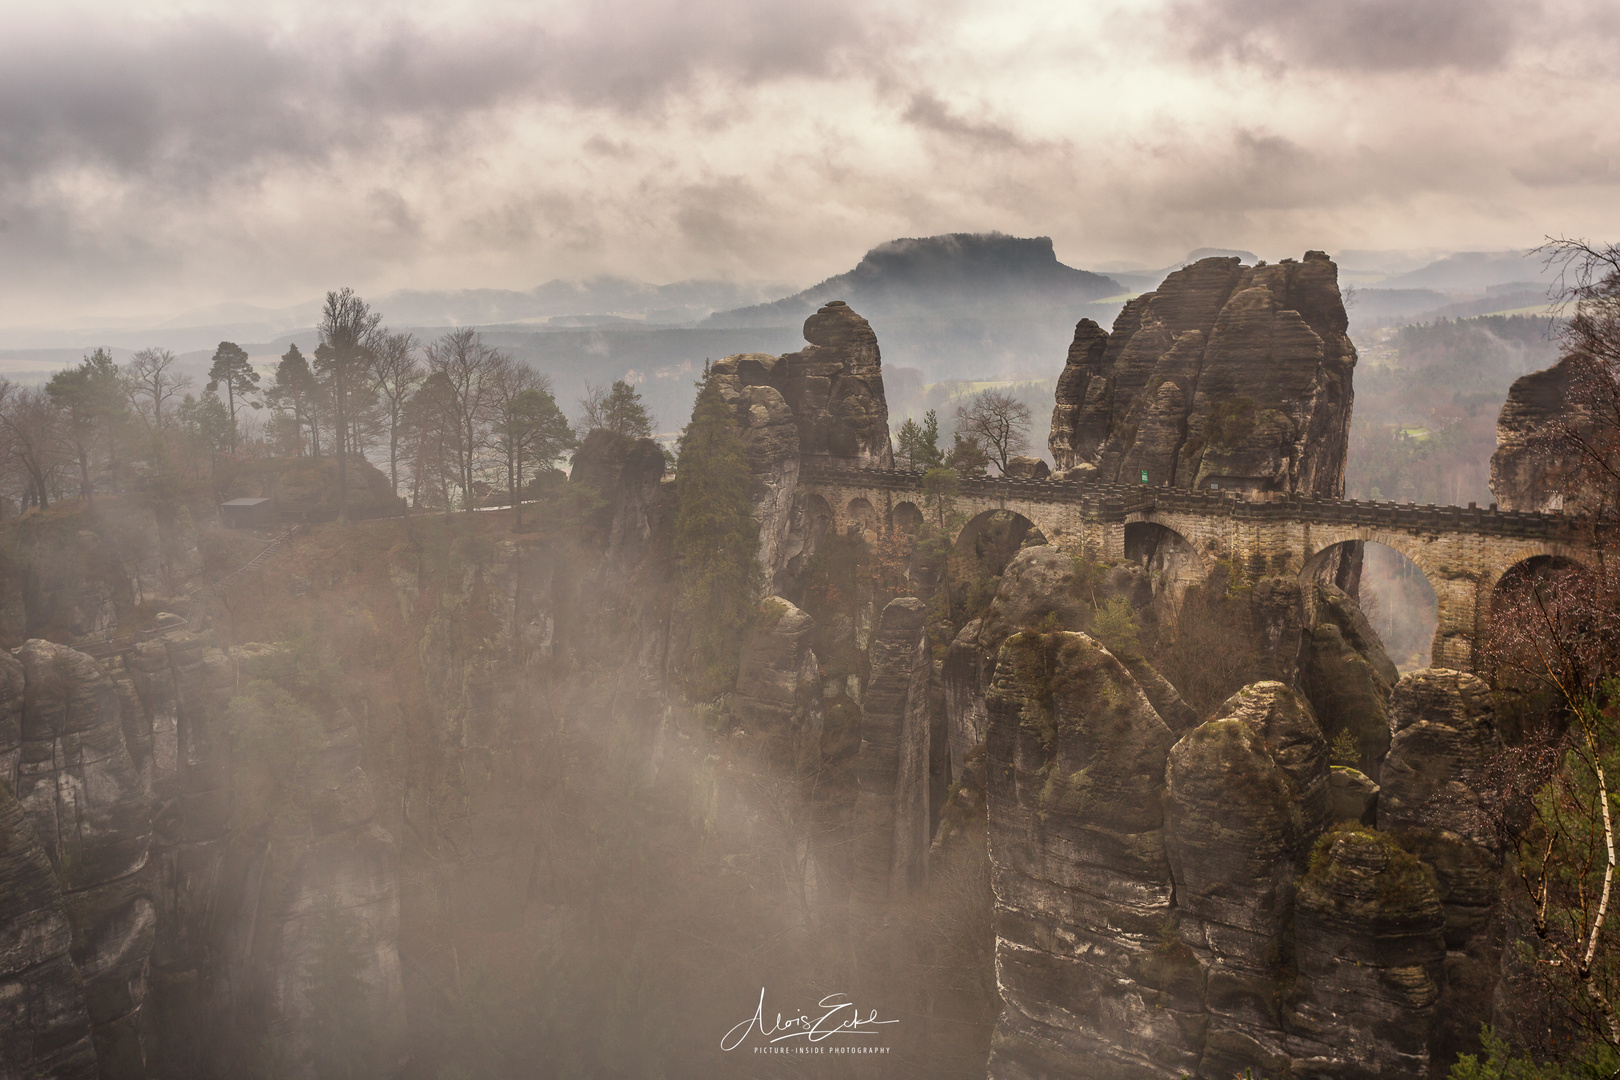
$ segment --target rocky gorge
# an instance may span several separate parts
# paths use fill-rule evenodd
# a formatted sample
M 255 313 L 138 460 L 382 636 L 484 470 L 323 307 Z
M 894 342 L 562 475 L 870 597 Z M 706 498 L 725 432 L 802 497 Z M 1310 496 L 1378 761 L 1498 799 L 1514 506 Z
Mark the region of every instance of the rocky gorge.
M 26 1077 L 754 1075 L 750 1062 L 715 1047 L 763 988 L 808 1002 L 834 988 L 898 1016 L 888 1061 L 847 1065 L 848 1075 L 1039 1077 L 1437 1077 L 1512 1006 L 1501 976 L 1510 949 L 1503 849 L 1470 811 L 1501 738 L 1489 685 L 1473 672 L 1395 669 L 1358 604 L 1354 550 L 1308 574 L 1228 566 L 1182 581 L 1173 543 L 1134 547 L 1121 560 L 1000 520 L 970 535 L 942 493 L 923 523 L 878 517 L 841 532 L 798 482 L 806 467 L 887 468 L 893 464 L 877 334 L 847 303 L 830 302 L 807 319 L 800 352 L 728 356 L 709 367 L 746 456 L 764 596 L 721 699 L 690 701 L 679 688 L 693 630 L 676 602 L 675 491 L 657 444 L 593 432 L 533 532 L 509 533 L 484 514 L 319 527 L 230 593 L 189 605 L 184 598 L 251 553 L 196 506 L 117 506 L 10 525 L 0 584 L 0 741 L 0 1075 Z M 1050 449 L 1060 476 L 1256 494 L 1341 495 L 1355 360 L 1332 261 L 1315 251 L 1270 267 L 1206 258 L 1129 303 L 1110 332 L 1082 319 L 1058 385 Z

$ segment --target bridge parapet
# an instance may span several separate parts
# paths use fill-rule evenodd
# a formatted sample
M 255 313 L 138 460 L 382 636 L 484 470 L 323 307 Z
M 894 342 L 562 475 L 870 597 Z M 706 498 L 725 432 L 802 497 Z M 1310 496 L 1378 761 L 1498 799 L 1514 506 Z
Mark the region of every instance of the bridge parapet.
M 967 476 L 959 481 L 958 492 L 964 496 L 1079 505 L 1082 515 L 1099 521 L 1118 520 L 1118 515 L 1169 511 L 1253 521 L 1373 526 L 1417 532 L 1452 533 L 1569 542 L 1583 538 L 1620 538 L 1620 521 L 1554 512 L 1511 511 L 1489 508 L 1327 499 L 1279 493 L 1268 499 L 1251 499 L 1235 493 L 1069 480 L 1032 480 Z M 801 482 L 808 485 L 870 489 L 922 494 L 922 473 L 899 470 L 865 470 L 806 465 L 801 472 Z

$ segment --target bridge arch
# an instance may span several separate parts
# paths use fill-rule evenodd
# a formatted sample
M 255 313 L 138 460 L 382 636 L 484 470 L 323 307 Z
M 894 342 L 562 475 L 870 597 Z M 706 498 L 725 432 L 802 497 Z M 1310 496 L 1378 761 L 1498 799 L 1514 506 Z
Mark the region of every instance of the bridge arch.
M 1301 582 L 1313 580 L 1331 582 L 1355 593 L 1362 612 L 1392 662 L 1402 673 L 1431 665 L 1440 628 L 1440 597 L 1434 577 L 1407 553 L 1379 540 L 1364 540 L 1358 564 L 1353 558 L 1352 545 L 1358 541 L 1343 541 L 1322 549 L 1307 559 L 1300 575 Z
M 1573 550 L 1562 545 L 1550 544 L 1528 544 L 1513 552 L 1510 558 L 1504 561 L 1500 569 L 1489 572 L 1481 577 L 1480 588 L 1482 595 L 1488 603 L 1493 603 L 1505 586 L 1511 586 L 1515 579 L 1528 575 L 1537 575 L 1560 570 L 1598 572 L 1602 562 L 1593 559 L 1586 553 Z
M 879 517 L 877 510 L 869 500 L 862 496 L 856 496 L 850 500 L 846 507 L 844 517 L 844 527 L 846 532 L 858 532 L 868 536 L 875 535 L 878 529 Z
M 974 557 L 991 576 L 999 574 L 1017 553 L 1025 538 L 1038 527 L 1030 518 L 1014 510 L 1003 508 L 995 508 L 982 511 L 967 522 L 958 533 L 954 546 L 957 555 Z
M 1200 583 L 1208 577 L 1210 567 L 1204 556 L 1188 538 L 1170 526 L 1157 521 L 1139 520 L 1125 523 L 1123 534 L 1124 555 L 1127 560 L 1136 562 L 1148 571 L 1154 594 L 1167 597 L 1173 605 L 1179 604 L 1188 587 Z
M 1560 617 L 1557 609 L 1568 607 L 1572 598 L 1578 606 L 1587 594 L 1601 587 L 1601 583 L 1594 581 L 1584 588 L 1597 571 L 1585 562 L 1560 553 L 1549 552 L 1531 555 L 1521 559 L 1494 576 L 1482 607 L 1486 632 L 1497 617 L 1507 614 L 1511 617 L 1511 609 L 1532 585 L 1550 584 L 1563 587 L 1551 593 L 1549 607 L 1552 618 Z M 1531 618 L 1538 619 L 1545 617 L 1538 604 Z
M 1557 573 L 1587 569 L 1580 561 L 1559 553 L 1547 552 L 1528 556 L 1517 561 L 1496 575 L 1492 585 L 1493 599 L 1514 586 L 1538 578 Z
M 920 529 L 924 519 L 922 511 L 915 503 L 908 501 L 902 501 L 895 504 L 891 511 L 890 517 L 892 525 L 897 531 L 908 534 L 914 534 Z
M 1377 543 L 1398 553 L 1418 567 L 1433 585 L 1435 574 L 1432 545 L 1411 534 L 1358 526 L 1330 527 L 1312 526 L 1308 532 L 1300 575 L 1303 581 L 1319 579 L 1332 562 L 1342 556 L 1346 545 L 1354 542 Z
M 1549 658 L 1570 657 L 1581 663 L 1581 654 L 1593 645 L 1606 652 L 1608 645 L 1603 640 L 1611 631 L 1593 609 L 1607 590 L 1603 572 L 1580 560 L 1551 552 L 1523 558 L 1497 575 L 1484 609 L 1480 668 L 1498 690 L 1522 700 L 1532 715 L 1541 712 L 1534 699 L 1547 688 L 1546 669 Z M 1500 713 L 1511 726 L 1511 740 L 1522 734 L 1516 708 Z

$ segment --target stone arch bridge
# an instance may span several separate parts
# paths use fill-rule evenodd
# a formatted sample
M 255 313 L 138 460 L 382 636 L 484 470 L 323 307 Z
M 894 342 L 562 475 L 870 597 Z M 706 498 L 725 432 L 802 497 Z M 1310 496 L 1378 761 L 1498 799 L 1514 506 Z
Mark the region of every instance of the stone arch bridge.
M 1351 541 L 1375 541 L 1401 552 L 1422 570 L 1438 597 L 1438 624 L 1430 658 L 1433 665 L 1472 671 L 1495 589 L 1508 570 L 1533 559 L 1560 558 L 1596 566 L 1620 534 L 1620 522 L 1553 513 L 1324 499 L 1278 494 L 1268 496 L 1057 480 L 963 478 L 954 503 L 974 523 L 998 509 L 1018 513 L 1060 546 L 1081 547 L 1107 558 L 1124 558 L 1133 541 L 1162 529 L 1198 575 L 1224 561 L 1238 577 L 1315 572 L 1338 545 Z M 901 471 L 834 468 L 806 465 L 799 478 L 811 512 L 839 531 L 921 520 L 923 504 L 921 474 Z

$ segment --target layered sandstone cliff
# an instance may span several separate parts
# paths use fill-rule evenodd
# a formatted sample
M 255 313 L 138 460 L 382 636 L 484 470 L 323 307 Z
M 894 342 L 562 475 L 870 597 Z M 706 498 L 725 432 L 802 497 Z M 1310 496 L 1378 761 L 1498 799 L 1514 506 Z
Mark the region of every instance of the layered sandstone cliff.
M 239 1051 L 246 1002 L 263 1001 L 267 1012 L 246 1027 L 293 1074 L 306 1067 L 311 1013 L 306 991 L 312 942 L 308 921 L 320 905 L 339 901 L 378 970 L 367 973 L 381 1050 L 401 1058 L 403 1031 L 397 955 L 397 859 L 389 835 L 372 822 L 375 806 L 352 721 L 332 727 L 310 765 L 295 778 L 309 796 L 278 812 L 275 843 L 231 827 L 247 763 L 233 760 L 233 747 L 245 736 L 227 718 L 241 662 L 261 656 L 264 650 L 226 651 L 170 616 L 170 629 L 101 662 L 69 647 L 34 638 L 0 661 L 0 729 L 4 826 L 16 871 L 0 874 L 0 905 L 22 935 L 8 958 L 7 976 L 18 984 L 18 1031 L 33 1030 L 31 1047 L 21 1047 L 14 1075 L 201 1076 L 218 1074 Z
M 1493 733 L 1483 683 L 1455 672 L 1425 669 L 1403 679 L 1395 694 L 1396 732 L 1376 829 L 1334 814 L 1325 741 L 1307 703 L 1279 683 L 1255 683 L 1178 740 L 1123 665 L 1085 633 L 1022 633 L 1001 646 L 989 702 L 988 764 L 991 850 L 996 882 L 998 979 L 1005 1004 L 990 1063 L 991 1077 L 1228 1077 L 1244 1073 L 1353 1078 L 1426 1077 L 1472 1046 L 1480 1023 L 1495 1020 L 1494 989 L 1502 958 L 1501 855 L 1471 823 L 1468 810 Z
M 1337 282 L 1337 267 L 1324 253 L 1312 251 L 1302 261 L 1247 267 L 1236 258 L 1207 258 L 1171 274 L 1157 289 L 1128 302 L 1109 333 L 1090 320 L 1079 322 L 1057 390 L 1049 446 L 1059 469 L 1077 469 L 1106 481 L 1144 482 L 1200 489 L 1286 491 L 1333 497 L 1341 496 L 1352 399 L 1351 375 L 1356 359 Z
M 1599 475 L 1583 446 L 1604 453 L 1603 436 L 1592 415 L 1592 406 L 1605 398 L 1603 375 L 1587 356 L 1576 353 L 1564 356 L 1555 366 L 1522 376 L 1513 383 L 1497 419 L 1497 446 L 1490 463 L 1490 488 L 1503 510 L 1534 511 L 1561 510 L 1572 513 L 1598 513 L 1614 509 L 1606 497 L 1607 477 Z
M 760 529 L 759 560 L 772 590 L 786 590 L 791 565 L 808 551 L 814 526 L 797 486 L 801 465 L 816 463 L 855 468 L 891 468 L 893 463 L 878 341 L 869 323 L 842 301 L 830 301 L 805 321 L 806 348 L 777 357 L 766 354 L 737 354 L 713 363 L 709 373 L 735 411 L 753 475 L 750 495 Z

